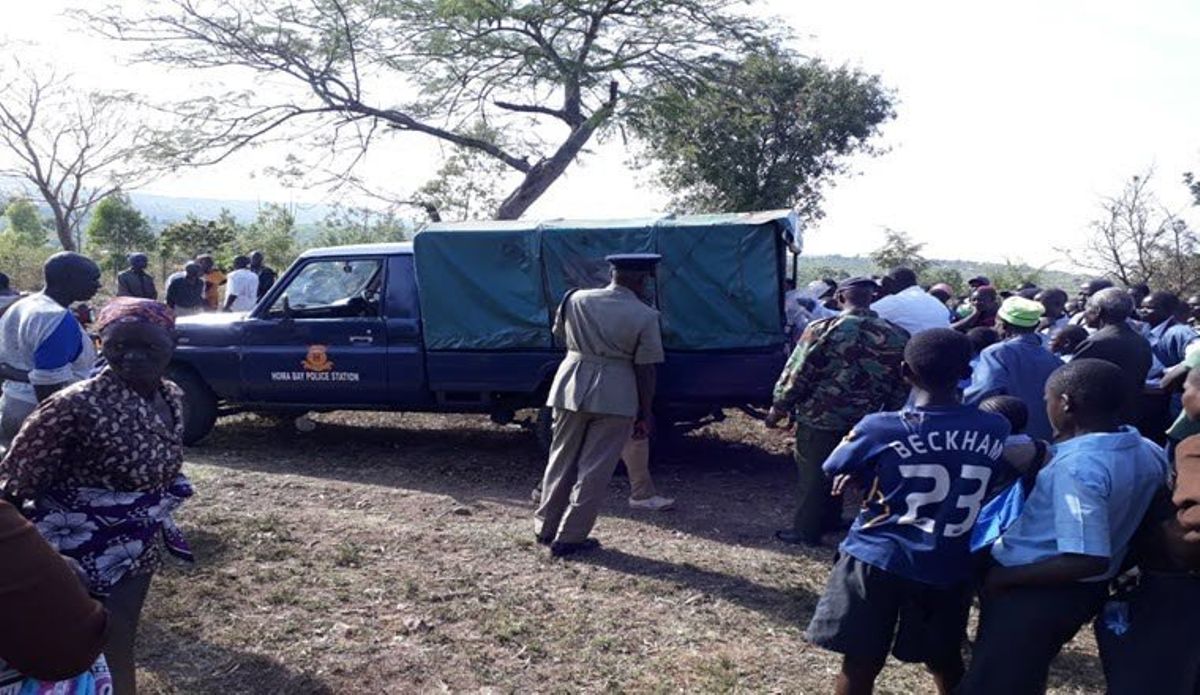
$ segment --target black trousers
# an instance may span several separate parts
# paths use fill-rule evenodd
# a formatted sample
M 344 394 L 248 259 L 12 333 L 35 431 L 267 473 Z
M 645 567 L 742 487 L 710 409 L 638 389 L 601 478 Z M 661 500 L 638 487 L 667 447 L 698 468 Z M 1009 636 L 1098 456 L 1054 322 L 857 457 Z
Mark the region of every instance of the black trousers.
M 1129 629 L 1120 636 L 1097 619 L 1095 631 L 1110 695 L 1194 695 L 1200 692 L 1200 641 L 1193 632 L 1200 621 L 1200 576 L 1144 573 L 1138 586 L 1130 593 L 1120 599 L 1129 602 Z
M 959 691 L 963 695 L 1035 695 L 1045 692 L 1050 664 L 1069 640 L 1098 613 L 1107 596 L 1108 582 L 1076 582 L 1060 586 L 1012 588 L 981 600 L 980 624 L 969 667 Z

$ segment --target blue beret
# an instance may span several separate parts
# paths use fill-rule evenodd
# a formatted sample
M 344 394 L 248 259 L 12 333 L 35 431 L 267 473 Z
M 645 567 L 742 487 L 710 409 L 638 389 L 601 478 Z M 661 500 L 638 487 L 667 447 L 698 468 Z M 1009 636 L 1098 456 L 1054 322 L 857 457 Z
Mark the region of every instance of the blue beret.
M 649 253 L 630 253 L 626 254 L 613 254 L 606 257 L 606 261 L 611 264 L 613 268 L 620 270 L 639 271 L 646 272 L 653 271 L 658 263 L 661 259 L 661 255 Z

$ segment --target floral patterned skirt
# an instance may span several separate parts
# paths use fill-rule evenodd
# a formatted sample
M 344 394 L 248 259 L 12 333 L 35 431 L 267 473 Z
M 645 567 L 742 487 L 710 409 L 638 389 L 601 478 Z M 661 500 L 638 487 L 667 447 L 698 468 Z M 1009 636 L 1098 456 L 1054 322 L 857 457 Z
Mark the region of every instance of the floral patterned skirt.
M 87 576 L 89 593 L 99 598 L 105 598 L 122 578 L 153 572 L 160 564 L 159 537 L 169 553 L 189 562 L 193 561 L 192 551 L 172 518 L 173 512 L 194 493 L 189 481 L 182 474 L 167 489 L 156 492 L 124 492 L 93 488 L 62 489 L 47 493 L 35 500 L 32 510 L 25 512 L 44 538 L 61 553 L 77 561 Z

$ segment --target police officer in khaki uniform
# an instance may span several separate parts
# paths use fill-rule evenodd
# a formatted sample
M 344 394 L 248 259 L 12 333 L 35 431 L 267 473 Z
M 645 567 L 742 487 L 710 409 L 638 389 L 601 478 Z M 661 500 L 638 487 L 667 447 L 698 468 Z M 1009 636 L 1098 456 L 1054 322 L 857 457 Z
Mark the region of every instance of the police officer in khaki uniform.
M 612 283 L 605 288 L 576 291 L 566 297 L 559 308 L 553 334 L 568 350 L 552 385 L 548 405 L 554 409 L 553 435 L 548 464 L 543 478 L 540 504 L 535 514 L 535 532 L 539 543 L 548 544 L 556 557 L 594 548 L 600 544 L 589 536 L 622 451 L 629 437 L 646 438 L 653 429 L 652 405 L 656 386 L 656 366 L 664 360 L 658 312 L 640 300 L 661 256 L 653 254 L 622 254 L 606 257 L 612 268 Z

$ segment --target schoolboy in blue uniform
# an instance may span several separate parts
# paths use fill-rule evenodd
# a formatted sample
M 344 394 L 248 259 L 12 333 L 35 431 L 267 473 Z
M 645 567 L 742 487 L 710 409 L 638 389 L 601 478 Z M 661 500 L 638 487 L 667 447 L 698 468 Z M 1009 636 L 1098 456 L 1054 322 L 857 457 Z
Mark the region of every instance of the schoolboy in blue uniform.
M 1046 386 L 1048 415 L 1058 438 L 1053 459 L 1041 470 L 1016 522 L 1003 533 L 990 552 L 997 565 L 988 573 L 981 596 L 980 625 L 970 669 L 961 687 L 964 695 L 1019 695 L 1045 692 L 1049 666 L 1062 647 L 1098 612 L 1108 595 L 1108 583 L 1119 571 L 1133 537 L 1156 493 L 1167 483 L 1168 465 L 1163 451 L 1131 427 L 1121 425 L 1128 392 L 1126 372 L 1106 360 L 1076 359 L 1052 374 Z
M 965 335 L 949 329 L 930 329 L 911 338 L 904 352 L 903 374 L 914 389 L 914 406 L 901 411 L 871 414 L 860 421 L 824 464 L 826 474 L 833 477 L 835 494 L 851 479 L 869 486 L 864 508 L 840 549 L 840 555 L 808 630 L 809 641 L 844 655 L 837 693 L 869 693 L 890 651 L 900 660 L 927 664 L 940 693 L 952 692 L 964 674 L 960 650 L 970 605 L 970 535 L 992 479 L 1009 468 L 1001 456 L 1011 427 L 1005 418 L 960 403 L 956 384 L 970 372 L 971 345 Z

